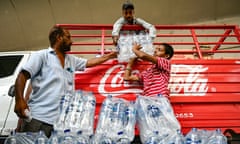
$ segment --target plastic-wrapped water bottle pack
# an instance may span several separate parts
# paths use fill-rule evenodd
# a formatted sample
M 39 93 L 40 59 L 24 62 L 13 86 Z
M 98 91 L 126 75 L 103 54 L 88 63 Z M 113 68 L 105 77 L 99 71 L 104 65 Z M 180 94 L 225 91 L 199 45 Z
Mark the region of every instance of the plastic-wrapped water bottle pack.
M 227 144 L 227 140 L 226 136 L 223 135 L 223 134 L 219 128 L 215 130 L 208 130 L 193 128 L 186 134 L 185 139 L 185 143 L 183 144 Z
M 94 143 L 98 144 L 101 143 L 106 143 L 111 144 L 115 143 L 122 144 L 126 143 L 127 144 L 131 142 L 134 138 L 135 132 L 136 112 L 135 106 L 134 103 L 127 101 L 123 99 L 110 96 L 106 98 L 102 104 L 101 110 L 94 137 Z
M 94 120 L 96 101 L 95 96 L 90 92 L 81 91 L 79 90 L 74 93 L 70 94 L 71 93 L 66 94 L 64 98 L 61 99 L 61 101 L 59 111 L 59 117 L 55 123 L 54 125 L 54 129 L 62 133 L 67 129 L 71 130 L 71 133 L 77 133 L 88 137 L 92 135 L 93 135 L 94 124 Z
M 118 57 L 118 61 L 121 62 L 128 62 L 130 58 L 136 57 L 137 56 L 133 53 L 132 48 L 134 43 L 140 44 L 142 47 L 141 51 L 143 51 L 151 55 L 153 54 L 154 50 L 153 46 L 152 39 L 149 35 L 149 34 L 145 32 L 141 32 L 138 34 L 134 33 L 120 34 L 118 42 L 118 50 L 119 52 Z
M 136 101 L 137 115 L 137 120 L 140 131 L 140 137 L 142 142 L 150 144 L 151 143 L 165 143 L 170 140 L 171 136 L 175 134 L 181 127 L 178 121 L 175 116 L 170 103 L 168 99 L 167 98 L 160 95 L 158 96 L 152 97 L 138 96 Z
M 130 143 L 129 139 L 125 137 L 120 139 L 116 141 L 110 137 L 106 135 L 101 135 L 101 137 L 98 137 L 98 141 L 97 142 L 94 136 L 93 139 L 89 139 L 79 133 L 75 134 L 71 133 L 71 129 L 66 129 L 63 134 L 56 131 L 53 131 L 50 138 L 47 138 L 42 131 L 35 133 L 28 132 L 26 133 L 16 133 L 13 131 L 11 135 L 6 139 L 4 144 L 128 144 Z M 156 133 L 150 137 L 148 137 L 147 141 L 141 143 L 144 144 L 227 144 L 227 139 L 223 134 L 220 129 L 212 130 L 208 130 L 193 128 L 186 134 L 185 138 L 184 135 L 180 132 L 182 131 L 178 130 L 170 135 L 165 134 L 161 137 Z M 165 138 L 168 137 L 167 139 Z M 164 138 L 166 139 L 161 139 Z
M 4 144 L 83 144 L 129 144 L 133 141 L 135 134 L 135 125 L 137 121 L 140 132 L 140 136 L 142 144 L 227 144 L 227 138 L 222 133 L 220 129 L 212 130 L 204 130 L 193 128 L 184 136 L 181 132 L 181 127 L 175 116 L 169 100 L 167 98 L 160 95 L 154 97 L 138 96 L 135 102 L 125 100 L 120 98 L 109 96 L 103 101 L 96 129 L 94 134 L 94 119 L 96 103 L 95 97 L 91 92 L 77 91 L 73 93 L 69 93 L 62 97 L 59 112 L 59 117 L 54 125 L 54 130 L 48 139 L 42 131 L 35 133 L 16 133 L 13 131 L 11 135 L 6 139 Z

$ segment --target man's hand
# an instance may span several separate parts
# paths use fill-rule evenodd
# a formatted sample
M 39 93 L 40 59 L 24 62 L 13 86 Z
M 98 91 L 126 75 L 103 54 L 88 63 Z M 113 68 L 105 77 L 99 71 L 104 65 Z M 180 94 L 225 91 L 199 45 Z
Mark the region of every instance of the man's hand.
M 16 102 L 15 106 L 14 111 L 18 117 L 23 118 L 27 118 L 25 113 L 25 109 L 29 109 L 27 104 L 25 100 L 24 99 L 20 99 L 17 101 Z
M 131 71 L 132 73 L 132 68 L 134 64 L 137 59 L 136 57 L 134 58 L 130 58 L 130 59 L 126 67 L 123 78 L 124 78 L 125 81 L 138 81 L 139 80 L 137 76 L 133 75 L 132 75 Z
M 133 48 L 132 47 L 133 51 L 137 51 L 136 50 L 138 51 L 143 48 L 142 47 L 140 44 L 134 43 Z
M 118 36 L 114 36 L 112 37 L 113 41 L 113 43 L 116 47 L 117 45 L 117 44 L 119 37 Z
M 117 54 L 119 54 L 115 51 L 111 51 L 111 52 L 107 54 L 109 58 L 109 59 L 116 58 L 117 58 Z

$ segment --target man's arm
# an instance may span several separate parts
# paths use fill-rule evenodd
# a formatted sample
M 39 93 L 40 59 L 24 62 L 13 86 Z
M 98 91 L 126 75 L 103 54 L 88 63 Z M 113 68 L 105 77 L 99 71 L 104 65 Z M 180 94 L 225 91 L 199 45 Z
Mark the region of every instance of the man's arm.
M 114 58 L 118 57 L 117 56 L 117 52 L 111 52 L 109 53 L 104 55 L 100 57 L 94 58 L 87 60 L 87 62 L 86 67 L 90 67 L 95 66 L 99 64 L 103 63 L 108 60 Z
M 150 55 L 142 51 L 141 50 L 142 47 L 140 47 L 142 46 L 135 43 L 132 49 L 132 50 L 138 58 L 142 59 L 143 60 L 151 62 L 155 64 L 157 64 L 157 57 Z
M 113 43 L 116 47 L 118 42 L 119 37 L 120 36 L 112 36 Z
M 122 17 L 120 18 L 114 23 L 112 33 L 112 37 L 113 43 L 116 47 L 118 41 L 119 35 L 119 33 L 124 23 L 124 18 Z
M 26 118 L 26 116 L 24 112 L 25 109 L 28 109 L 28 106 L 26 100 L 25 101 L 23 94 L 24 96 L 24 91 L 26 83 L 26 82 L 30 77 L 30 73 L 24 70 L 22 70 L 18 75 L 18 76 L 15 83 L 15 107 L 14 112 L 21 118 Z
M 32 91 L 32 87 L 31 84 L 28 84 L 27 92 L 26 93 L 24 98 L 26 102 L 29 100 L 30 95 Z M 20 129 L 21 131 L 21 127 L 23 120 L 20 118 L 19 117 L 17 124 L 17 126 L 15 130 L 17 132 L 21 132 Z
M 137 18 L 136 21 L 136 23 L 143 26 L 144 28 L 149 30 L 149 34 L 152 39 L 154 39 L 156 36 L 156 30 L 155 26 L 143 20 L 144 19 Z
M 132 58 L 128 61 L 130 62 L 127 64 L 125 72 L 123 77 L 125 81 L 138 81 L 139 79 L 137 76 L 133 75 L 132 75 L 131 71 L 132 73 L 132 67 L 135 62 L 137 59 L 138 58 Z

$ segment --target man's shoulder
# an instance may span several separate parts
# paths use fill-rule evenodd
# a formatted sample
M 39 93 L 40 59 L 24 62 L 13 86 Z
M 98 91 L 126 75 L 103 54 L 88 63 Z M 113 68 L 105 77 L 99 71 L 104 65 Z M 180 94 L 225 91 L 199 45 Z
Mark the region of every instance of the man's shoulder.
M 134 20 L 136 24 L 143 24 L 147 23 L 150 24 L 150 23 L 141 18 L 135 18 Z
M 46 49 L 43 49 L 35 51 L 31 54 L 31 57 L 35 59 L 40 59 L 38 58 L 43 59 L 47 59 L 48 55 L 49 53 L 50 55 L 50 51 L 47 47 Z
M 125 21 L 126 20 L 122 17 L 121 17 L 117 19 L 114 24 L 124 23 Z
M 170 60 L 166 58 L 161 57 L 157 57 L 158 62 L 159 61 L 162 61 L 170 63 Z
M 47 47 L 46 49 L 42 49 L 32 52 L 35 54 L 42 54 L 48 52 L 49 50 Z

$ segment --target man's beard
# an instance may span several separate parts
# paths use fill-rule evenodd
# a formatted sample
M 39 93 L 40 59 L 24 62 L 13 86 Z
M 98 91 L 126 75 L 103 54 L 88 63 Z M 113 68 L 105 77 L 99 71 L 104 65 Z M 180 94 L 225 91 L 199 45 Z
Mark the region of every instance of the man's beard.
M 65 43 L 61 43 L 63 44 L 59 47 L 62 47 L 60 48 L 63 52 L 67 52 L 71 50 L 71 44 L 69 44 L 69 45 L 64 42 Z
M 129 17 L 126 19 L 128 24 L 133 24 L 133 18 L 129 18 Z

